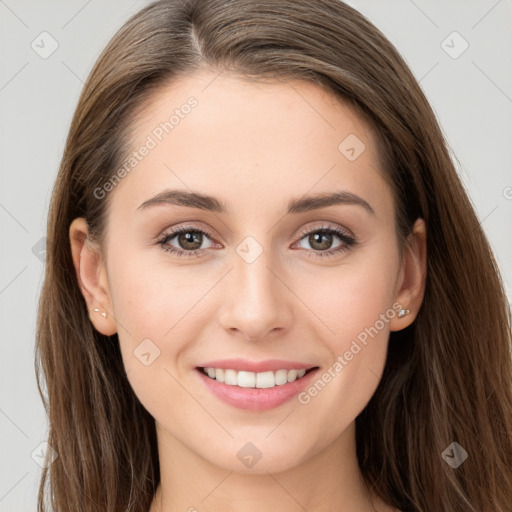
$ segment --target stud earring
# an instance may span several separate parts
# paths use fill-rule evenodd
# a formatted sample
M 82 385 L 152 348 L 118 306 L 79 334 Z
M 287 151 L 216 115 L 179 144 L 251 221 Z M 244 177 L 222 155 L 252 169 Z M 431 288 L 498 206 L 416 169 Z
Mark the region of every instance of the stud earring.
M 105 319 L 107 316 L 106 312 L 102 311 L 100 311 L 97 307 L 96 309 L 95 307 L 94 312 L 100 313 Z
M 410 313 L 410 310 L 408 309 L 400 309 L 397 314 L 398 317 L 401 318 L 406 315 Z

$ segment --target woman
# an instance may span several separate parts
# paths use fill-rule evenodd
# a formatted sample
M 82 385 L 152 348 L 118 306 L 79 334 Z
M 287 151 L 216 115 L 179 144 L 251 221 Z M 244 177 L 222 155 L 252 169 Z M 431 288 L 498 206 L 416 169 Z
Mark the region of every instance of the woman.
M 512 373 L 508 307 L 493 254 L 455 171 L 434 114 L 406 64 L 386 38 L 358 12 L 339 1 L 161 0 L 141 10 L 119 30 L 98 60 L 82 92 L 68 138 L 50 209 L 45 282 L 40 300 L 37 354 L 48 390 L 49 440 L 59 456 L 42 474 L 38 510 L 45 511 L 45 486 L 50 485 L 54 511 L 290 510 L 409 511 L 510 511 L 512 500 Z

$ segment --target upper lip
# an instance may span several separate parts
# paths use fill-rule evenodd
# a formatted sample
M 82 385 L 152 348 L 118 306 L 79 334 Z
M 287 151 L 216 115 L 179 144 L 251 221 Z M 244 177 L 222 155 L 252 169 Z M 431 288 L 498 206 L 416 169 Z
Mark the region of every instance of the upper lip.
M 288 360 L 284 360 L 272 359 L 260 361 L 251 361 L 239 358 L 228 359 L 209 361 L 197 366 L 200 368 L 204 368 L 211 367 L 221 369 L 233 369 L 239 371 L 247 371 L 255 373 L 269 371 L 276 371 L 282 369 L 295 369 L 299 370 L 304 369 L 308 370 L 315 367 L 315 365 Z

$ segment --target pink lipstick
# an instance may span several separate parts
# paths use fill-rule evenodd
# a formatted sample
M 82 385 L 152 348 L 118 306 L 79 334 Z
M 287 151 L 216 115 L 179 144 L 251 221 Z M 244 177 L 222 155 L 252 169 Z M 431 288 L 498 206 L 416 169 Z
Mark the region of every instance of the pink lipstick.
M 211 392 L 218 398 L 229 405 L 242 409 L 256 411 L 268 410 L 277 407 L 291 399 L 309 385 L 319 368 L 308 364 L 286 360 L 251 361 L 240 359 L 224 359 L 203 363 L 195 369 L 200 378 Z

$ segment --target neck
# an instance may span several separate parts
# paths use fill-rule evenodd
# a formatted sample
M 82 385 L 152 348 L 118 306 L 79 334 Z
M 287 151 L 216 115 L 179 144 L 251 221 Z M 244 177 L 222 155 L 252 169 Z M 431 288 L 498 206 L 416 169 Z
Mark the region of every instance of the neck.
M 378 499 L 370 497 L 358 465 L 355 448 L 355 421 L 343 433 L 337 440 L 310 458 L 305 453 L 300 463 L 289 468 L 272 472 L 261 469 L 258 473 L 243 473 L 217 466 L 199 455 L 184 445 L 157 423 L 157 433 L 160 462 L 161 481 L 149 512 L 173 512 L 177 510 L 191 512 L 257 512 L 270 509 L 274 512 L 288 512 L 293 511 L 324 512 L 331 510 L 357 512 L 386 512 L 391 510 Z

